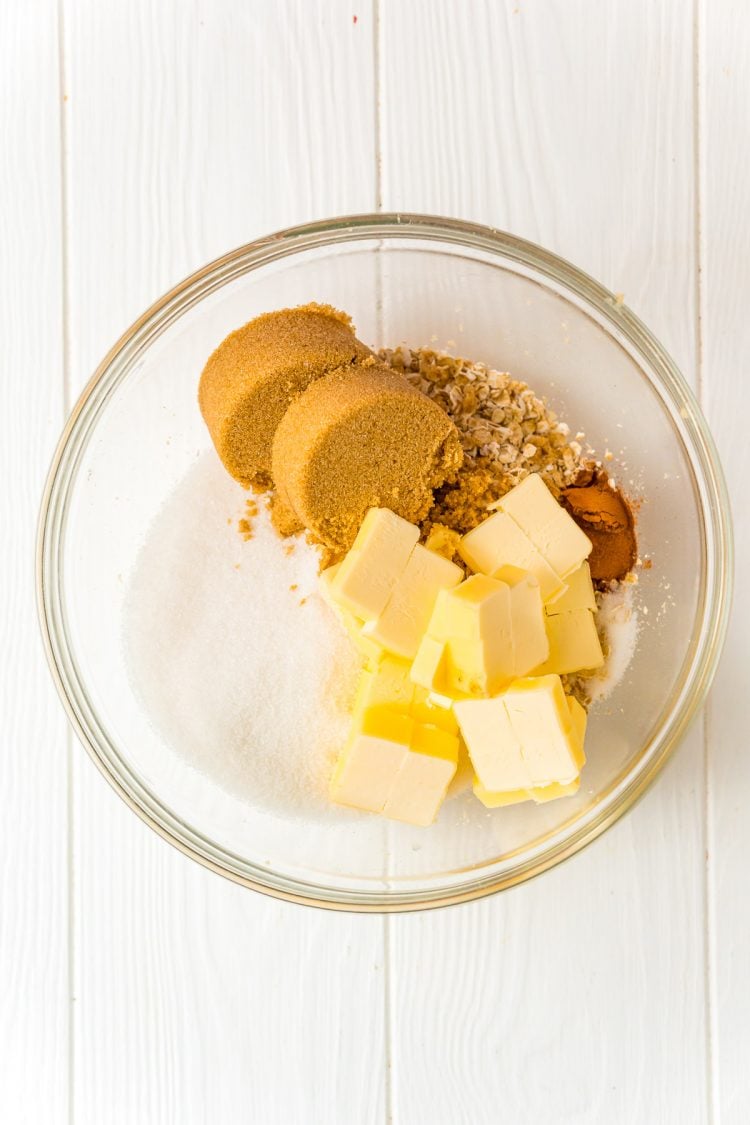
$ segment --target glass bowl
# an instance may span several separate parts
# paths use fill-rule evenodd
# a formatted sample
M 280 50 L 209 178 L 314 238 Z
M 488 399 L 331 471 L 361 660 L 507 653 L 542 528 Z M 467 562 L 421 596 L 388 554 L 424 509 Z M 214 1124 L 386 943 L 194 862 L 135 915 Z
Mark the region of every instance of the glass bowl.
M 43 499 L 38 548 L 39 611 L 50 665 L 70 719 L 92 758 L 132 809 L 165 838 L 204 865 L 244 885 L 287 899 L 332 908 L 380 911 L 433 907 L 475 898 L 526 880 L 576 852 L 621 816 L 648 787 L 683 734 L 709 688 L 725 631 L 731 588 L 731 533 L 728 503 L 717 454 L 697 403 L 671 359 L 650 332 L 604 288 L 559 258 L 511 235 L 469 223 L 416 215 L 379 214 L 344 218 L 283 231 L 242 247 L 197 272 L 154 304 L 106 355 L 78 402 L 60 440 Z M 528 382 L 601 454 L 612 450 L 611 471 L 639 501 L 639 550 L 654 561 L 637 584 L 641 636 L 626 675 L 610 697 L 591 711 L 582 789 L 572 799 L 486 811 L 469 793 L 446 803 L 435 826 L 425 831 L 358 813 L 347 817 L 286 816 L 242 798 L 193 765 L 155 728 L 130 680 L 122 637 L 127 582 L 148 529 L 167 499 L 201 457 L 215 458 L 195 400 L 199 375 L 207 356 L 228 332 L 263 311 L 314 301 L 327 302 L 352 314 L 360 338 L 373 345 L 430 345 L 486 362 Z M 196 495 L 196 532 L 185 554 L 200 549 L 201 495 Z M 250 621 L 243 621 L 247 645 L 264 643 Z

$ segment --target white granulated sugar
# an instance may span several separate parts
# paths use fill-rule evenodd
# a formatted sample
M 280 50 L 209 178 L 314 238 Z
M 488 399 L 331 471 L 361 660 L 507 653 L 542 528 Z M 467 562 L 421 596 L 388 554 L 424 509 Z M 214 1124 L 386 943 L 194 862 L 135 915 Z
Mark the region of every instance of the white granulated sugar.
M 623 584 L 603 594 L 599 600 L 597 623 L 606 657 L 604 667 L 586 680 L 586 692 L 592 704 L 607 698 L 622 680 L 634 653 L 638 634 L 638 616 L 633 605 L 633 585 Z
M 210 452 L 202 456 L 169 498 L 149 530 L 132 575 L 125 610 L 124 637 L 132 679 L 154 727 L 177 754 L 241 800 L 281 817 L 347 816 L 328 801 L 327 786 L 334 759 L 346 735 L 360 660 L 343 630 L 316 590 L 320 556 L 300 539 L 290 555 L 274 531 L 264 509 L 253 522 L 254 537 L 245 542 L 236 530 L 246 496 Z

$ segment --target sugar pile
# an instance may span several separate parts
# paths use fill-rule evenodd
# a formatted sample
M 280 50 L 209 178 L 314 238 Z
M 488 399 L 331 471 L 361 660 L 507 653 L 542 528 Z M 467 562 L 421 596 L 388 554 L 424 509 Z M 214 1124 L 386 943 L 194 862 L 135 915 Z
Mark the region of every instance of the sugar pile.
M 599 597 L 597 623 L 606 657 L 604 666 L 585 681 L 586 694 L 592 704 L 606 699 L 623 679 L 636 647 L 639 623 L 633 603 L 634 586 L 623 583 Z
M 346 735 L 360 661 L 347 637 L 317 592 L 318 552 L 299 539 L 290 554 L 262 511 L 253 522 L 254 537 L 245 543 L 237 532 L 236 517 L 241 516 L 246 494 L 226 473 L 211 451 L 200 458 L 174 491 L 149 529 L 131 578 L 124 613 L 124 641 L 132 679 L 153 726 L 177 753 L 223 788 L 249 804 L 280 816 L 338 815 L 326 796 L 332 763 Z

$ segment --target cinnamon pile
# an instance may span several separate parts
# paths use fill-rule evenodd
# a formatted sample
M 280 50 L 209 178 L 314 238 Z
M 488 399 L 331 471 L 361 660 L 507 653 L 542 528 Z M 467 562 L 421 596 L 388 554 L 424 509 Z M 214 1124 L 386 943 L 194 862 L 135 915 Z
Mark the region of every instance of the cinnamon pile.
M 625 497 L 610 481 L 606 473 L 592 469 L 583 469 L 573 486 L 563 490 L 560 498 L 568 512 L 589 538 L 594 546 L 589 561 L 592 579 L 602 584 L 624 579 L 636 562 L 637 546 L 633 511 Z

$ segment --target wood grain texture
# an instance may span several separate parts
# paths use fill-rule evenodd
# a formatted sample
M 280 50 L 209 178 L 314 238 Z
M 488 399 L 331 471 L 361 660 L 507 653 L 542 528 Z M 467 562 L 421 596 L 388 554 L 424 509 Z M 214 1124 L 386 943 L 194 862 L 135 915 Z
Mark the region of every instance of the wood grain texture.
M 374 192 L 372 24 L 368 5 L 359 5 L 356 24 L 347 3 L 185 3 L 118 2 L 105 4 L 66 2 L 65 21 L 69 200 L 71 369 L 78 387 L 116 335 L 164 289 L 217 253 L 276 228 L 324 214 L 373 207 Z M 211 875 L 164 844 L 125 809 L 80 752 L 75 755 L 75 1109 L 78 1122 L 167 1123 L 220 1122 L 381 1122 L 384 1112 L 383 921 L 338 917 L 272 902 Z
M 56 5 L 42 0 L 28 5 L 0 5 L 0 334 L 3 350 L 3 372 L 0 376 L 0 528 L 0 576 L 0 635 L 4 660 L 0 686 L 0 791 L 3 805 L 0 834 L 0 1120 L 16 1123 L 61 1122 L 67 1118 L 68 1092 L 67 737 L 65 723 L 43 658 L 34 605 L 34 526 L 45 475 L 63 415 L 62 284 L 60 205 L 60 99 Z
M 750 838 L 747 810 L 750 799 L 750 758 L 748 751 L 750 704 L 748 693 L 750 602 L 746 577 L 750 563 L 750 538 L 746 483 L 750 476 L 750 453 L 746 434 L 747 402 L 747 366 L 750 344 L 746 299 L 750 286 L 750 171 L 745 155 L 750 145 L 750 28 L 746 5 L 739 0 L 705 4 L 701 19 L 703 72 L 702 157 L 704 191 L 701 221 L 704 249 L 703 355 L 705 404 L 727 475 L 733 508 L 736 552 L 736 587 L 727 645 L 709 705 L 709 819 L 711 966 L 714 983 L 713 1053 L 716 1120 L 725 1125 L 739 1125 L 747 1119 L 750 1096 L 750 908 L 747 891 L 747 860 Z
M 391 920 L 393 1042 L 393 1120 L 408 1125 L 426 1120 L 531 1123 L 701 1122 L 708 1119 L 704 917 L 705 896 L 703 742 L 698 727 L 644 802 L 593 848 L 556 871 L 496 899 L 434 917 L 416 916 Z M 386 209 L 420 209 L 481 220 L 542 242 L 622 293 L 670 348 L 690 379 L 695 377 L 696 260 L 693 126 L 694 52 L 692 13 L 683 3 L 604 5 L 592 2 L 465 4 L 383 1 L 380 18 L 382 197 Z

